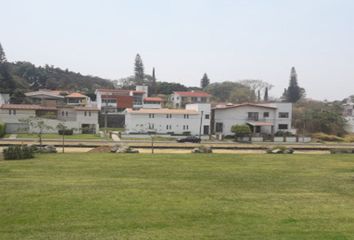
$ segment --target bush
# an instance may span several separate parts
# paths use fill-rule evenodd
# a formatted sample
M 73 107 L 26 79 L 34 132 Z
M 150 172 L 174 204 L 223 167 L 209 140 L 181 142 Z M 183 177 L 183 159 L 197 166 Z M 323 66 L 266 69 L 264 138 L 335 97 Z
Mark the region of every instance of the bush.
M 0 124 L 0 138 L 4 137 L 6 132 L 6 125 L 4 124 Z
M 61 135 L 73 135 L 73 131 L 74 133 L 73 129 L 60 129 L 62 130 L 58 130 L 58 134 Z
M 354 153 L 354 149 L 331 149 L 330 152 L 332 154 L 352 154 Z
M 190 136 L 191 134 L 191 132 L 189 131 L 185 131 L 181 134 L 185 136 Z
M 34 153 L 31 147 L 30 147 L 26 145 L 12 145 L 14 146 L 9 146 L 9 147 L 4 149 L 3 151 L 4 159 L 7 160 L 14 160 L 25 159 L 29 159 L 34 157 Z
M 286 136 L 287 137 L 291 137 L 295 136 L 294 134 L 288 131 L 277 131 L 274 135 L 277 137 L 282 137 Z
M 251 135 L 251 133 L 252 133 L 250 128 L 247 124 L 243 124 L 241 125 L 234 125 L 231 127 L 231 131 L 236 134 L 234 135 L 237 137 L 243 137 Z
M 344 139 L 335 135 L 331 135 L 323 133 L 315 133 L 311 136 L 314 138 L 322 141 L 339 142 L 343 142 L 344 140 Z

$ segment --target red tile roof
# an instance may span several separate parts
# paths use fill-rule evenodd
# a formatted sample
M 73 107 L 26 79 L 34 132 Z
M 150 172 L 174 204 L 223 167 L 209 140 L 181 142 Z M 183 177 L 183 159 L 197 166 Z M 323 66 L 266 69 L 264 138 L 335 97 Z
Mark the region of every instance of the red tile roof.
M 208 97 L 211 95 L 205 92 L 199 91 L 186 91 L 184 92 L 175 92 L 173 93 L 184 97 Z
M 176 109 L 170 109 L 166 108 L 158 109 L 146 109 L 142 108 L 138 110 L 134 110 L 134 109 L 129 108 L 125 110 L 127 113 L 136 114 L 173 114 L 177 115 L 178 114 L 188 114 L 195 115 L 199 114 L 198 112 L 194 110 Z
M 8 109 L 25 110 L 57 110 L 57 108 L 55 107 L 50 107 L 37 105 L 29 104 L 4 104 L 0 106 L 0 109 Z
M 144 98 L 144 102 L 162 102 L 165 101 L 161 98 L 157 97 L 146 97 L 148 98 Z

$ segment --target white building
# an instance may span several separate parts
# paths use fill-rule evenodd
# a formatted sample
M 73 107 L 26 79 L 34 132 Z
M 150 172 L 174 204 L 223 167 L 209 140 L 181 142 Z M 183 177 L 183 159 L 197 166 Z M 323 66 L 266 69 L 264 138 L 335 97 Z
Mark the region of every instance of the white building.
M 129 108 L 125 112 L 126 133 L 147 133 L 151 132 L 165 134 L 169 133 L 180 134 L 186 133 L 188 132 L 193 135 L 199 135 L 201 130 L 201 134 L 209 134 L 210 126 L 210 104 L 193 104 L 191 105 L 187 105 L 186 109 L 169 109 L 165 108 L 159 109 L 151 109 L 143 108 L 136 110 Z
M 1 93 L 0 94 L 0 105 L 5 104 L 9 104 L 10 102 L 10 96 L 9 94 Z
M 162 98 L 156 97 L 145 97 L 143 101 L 143 108 L 151 108 L 149 109 L 153 108 L 158 109 L 162 108 L 163 100 Z
M 211 97 L 208 93 L 200 91 L 188 91 L 182 92 L 184 91 L 181 91 L 177 92 L 173 92 L 170 97 L 170 101 L 172 104 L 174 108 L 184 108 L 187 104 L 198 103 L 209 103 L 210 101 L 210 97 Z
M 231 131 L 231 126 L 239 124 L 248 124 L 255 135 L 268 134 L 273 134 L 279 131 L 286 131 L 295 132 L 291 125 L 292 117 L 292 103 L 270 103 L 258 104 L 246 103 L 243 104 L 219 106 L 213 109 L 214 114 L 213 125 L 213 133 L 220 133 L 224 135 L 234 135 Z
M 346 130 L 351 133 L 354 133 L 354 104 L 351 99 L 350 96 L 346 101 L 345 105 L 344 103 L 343 105 L 344 113 L 343 113 L 345 120 L 346 118 L 347 123 Z
M 52 127 L 52 129 L 46 130 L 46 133 L 57 133 L 58 131 L 55 127 L 60 123 L 64 123 L 69 129 L 73 128 L 76 133 L 97 133 L 99 129 L 98 122 L 98 108 L 82 107 L 78 106 L 74 107 L 67 106 L 62 108 L 43 106 L 31 104 L 2 104 L 0 107 L 0 122 L 5 123 L 6 125 L 6 133 L 12 133 L 23 132 L 29 127 L 22 121 L 33 117 L 37 117 L 44 121 L 48 125 Z

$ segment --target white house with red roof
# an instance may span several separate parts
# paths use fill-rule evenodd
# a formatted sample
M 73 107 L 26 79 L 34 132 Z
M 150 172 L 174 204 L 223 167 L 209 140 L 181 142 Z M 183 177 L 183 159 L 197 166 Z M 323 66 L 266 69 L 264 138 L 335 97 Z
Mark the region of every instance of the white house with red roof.
M 187 104 L 198 103 L 209 103 L 211 95 L 205 92 L 201 91 L 177 91 L 172 93 L 170 97 L 170 100 L 174 108 L 184 108 Z
M 234 125 L 246 124 L 249 125 L 254 135 L 270 134 L 271 135 L 279 131 L 283 131 L 296 132 L 292 127 L 292 103 L 264 103 L 260 104 L 248 103 L 236 104 L 220 105 L 214 108 L 213 109 L 212 132 L 216 134 L 233 135 L 230 128 Z

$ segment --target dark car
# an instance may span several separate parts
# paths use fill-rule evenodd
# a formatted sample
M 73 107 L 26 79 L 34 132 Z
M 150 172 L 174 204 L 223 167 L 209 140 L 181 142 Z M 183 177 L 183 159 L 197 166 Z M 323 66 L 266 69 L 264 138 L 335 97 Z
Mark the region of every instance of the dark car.
M 201 138 L 194 136 L 189 136 L 184 138 L 178 139 L 177 138 L 177 142 L 182 143 L 188 142 L 195 143 L 199 143 L 201 142 Z

